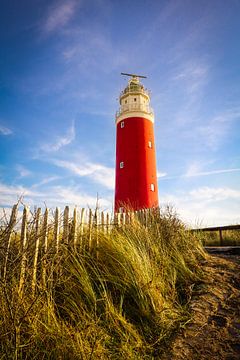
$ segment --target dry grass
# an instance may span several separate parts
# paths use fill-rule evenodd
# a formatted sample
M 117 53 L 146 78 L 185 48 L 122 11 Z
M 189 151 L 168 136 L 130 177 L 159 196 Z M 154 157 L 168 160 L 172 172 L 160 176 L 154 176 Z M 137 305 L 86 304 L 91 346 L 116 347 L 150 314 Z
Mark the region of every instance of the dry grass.
M 188 305 L 194 284 L 199 283 L 203 275 L 200 264 L 201 260 L 206 256 L 197 235 L 186 230 L 175 214 L 168 209 L 164 212 L 152 214 L 147 227 L 137 221 L 121 229 L 115 229 L 109 236 L 99 231 L 92 234 L 92 242 L 99 243 L 96 252 L 82 251 L 62 246 L 58 255 L 51 253 L 51 247 L 43 260 L 47 263 L 46 284 L 41 281 L 41 268 L 38 272 L 38 285 L 34 296 L 31 289 L 31 259 L 28 259 L 28 269 L 23 296 L 19 295 L 18 289 L 19 275 L 19 255 L 17 242 L 13 246 L 6 280 L 1 282 L 0 293 L 0 359 L 152 359 L 161 353 L 161 347 L 173 332 L 189 320 Z

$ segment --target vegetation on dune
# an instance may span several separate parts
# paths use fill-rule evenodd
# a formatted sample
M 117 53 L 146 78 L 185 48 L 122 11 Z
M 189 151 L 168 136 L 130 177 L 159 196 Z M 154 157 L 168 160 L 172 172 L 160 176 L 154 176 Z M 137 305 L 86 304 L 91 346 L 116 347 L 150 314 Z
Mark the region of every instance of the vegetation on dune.
M 240 231 L 238 230 L 225 230 L 223 231 L 222 232 L 222 241 L 220 240 L 219 231 L 203 232 L 199 234 L 201 236 L 201 240 L 204 246 L 240 246 Z
M 189 320 L 188 304 L 194 285 L 201 281 L 203 275 L 200 264 L 206 255 L 198 238 L 198 234 L 189 232 L 173 212 L 168 210 L 149 214 L 148 227 L 136 220 L 131 224 L 114 229 L 109 235 L 99 230 L 91 234 L 91 242 L 99 244 L 94 252 L 80 248 L 76 250 L 63 244 L 57 254 L 51 251 L 51 246 L 43 259 L 47 265 L 46 282 L 42 281 L 41 268 L 37 275 L 38 279 L 37 288 L 33 295 L 29 266 L 25 282 L 24 294 L 19 294 L 19 254 L 17 241 L 10 255 L 11 266 L 8 270 L 6 278 L 0 285 L 0 349 L 1 359 L 139 359 L 149 359 L 160 356 L 162 346 L 173 332 Z M 88 244 L 89 240 L 86 233 L 82 243 Z

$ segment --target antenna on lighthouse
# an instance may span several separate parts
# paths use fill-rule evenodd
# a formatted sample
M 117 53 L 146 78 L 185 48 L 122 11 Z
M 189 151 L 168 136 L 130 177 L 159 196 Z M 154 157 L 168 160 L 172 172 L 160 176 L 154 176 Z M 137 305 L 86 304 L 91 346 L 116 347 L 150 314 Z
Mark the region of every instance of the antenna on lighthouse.
M 123 73 L 120 74 L 122 75 L 131 76 L 131 77 L 144 78 L 148 78 L 145 76 L 135 74 Z

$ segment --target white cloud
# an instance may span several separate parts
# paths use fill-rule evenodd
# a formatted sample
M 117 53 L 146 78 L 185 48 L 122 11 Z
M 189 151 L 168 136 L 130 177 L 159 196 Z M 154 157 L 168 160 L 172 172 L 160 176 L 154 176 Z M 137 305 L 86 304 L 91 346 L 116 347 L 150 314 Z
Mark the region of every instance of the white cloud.
M 64 27 L 72 18 L 79 2 L 73 0 L 70 0 L 66 1 L 59 2 L 58 1 L 56 6 L 50 8 L 48 16 L 46 20 L 43 25 L 44 31 L 48 33 L 52 32 L 59 29 L 60 28 Z
M 188 93 L 193 95 L 194 94 L 198 92 L 208 81 L 209 72 L 209 68 L 207 64 L 200 62 L 196 60 L 192 60 L 184 64 L 180 70 L 173 76 L 173 80 L 175 81 L 179 81 L 184 83 L 184 88 Z
M 0 204 L 1 208 L 13 206 L 21 198 L 23 203 L 29 206 L 47 206 L 50 208 L 55 208 L 56 206 L 63 207 L 67 205 L 74 206 L 96 208 L 97 200 L 102 209 L 103 208 L 111 211 L 112 207 L 112 200 L 109 198 L 101 198 L 97 199 L 97 196 L 93 196 L 88 194 L 84 192 L 77 186 L 51 186 L 43 190 L 45 191 L 39 191 L 37 192 L 22 186 L 11 186 L 0 183 L 0 196 L 1 200 Z
M 5 136 L 10 135 L 13 133 L 11 129 L 8 128 L 1 125 L 0 126 L 0 134 Z
M 226 173 L 239 172 L 240 170 L 240 168 L 221 169 L 205 171 L 201 171 L 201 168 L 199 164 L 195 163 L 191 165 L 190 166 L 187 171 L 182 177 L 192 177 L 205 176 L 219 174 Z
M 229 110 L 217 115 L 208 121 L 207 125 L 196 127 L 195 134 L 202 139 L 204 139 L 204 145 L 212 149 L 216 150 L 222 142 L 224 138 L 228 135 L 230 129 L 233 121 L 240 118 L 240 109 L 235 109 Z
M 240 223 L 240 190 L 227 187 L 222 188 L 208 187 L 201 187 L 188 191 L 183 191 L 172 194 L 160 194 L 160 204 L 170 204 L 174 206 L 182 219 L 186 223 L 191 227 L 217 226 Z
M 92 196 L 88 194 L 82 192 L 78 187 L 74 187 L 54 186 L 49 189 L 49 196 L 46 200 L 46 205 L 50 207 L 70 205 L 74 206 L 76 205 L 82 207 L 90 207 L 94 209 L 96 206 L 97 200 L 97 196 Z M 112 204 L 108 199 L 99 199 L 100 206 L 111 210 Z
M 22 165 L 21 166 L 20 164 L 16 166 L 16 170 L 19 172 L 19 176 L 22 177 L 27 177 L 32 175 L 32 172 L 26 168 Z
M 160 177 L 158 173 L 158 179 L 161 180 L 177 179 L 186 178 L 196 177 L 205 176 L 209 176 L 214 175 L 227 173 L 240 172 L 240 168 L 220 169 L 204 171 L 202 171 L 202 169 L 201 165 L 197 163 L 194 163 L 190 165 L 185 173 L 181 175 L 165 176 L 167 175 L 166 173 L 162 173 L 162 174 Z
M 75 138 L 75 126 L 73 123 L 64 136 L 58 137 L 57 138 L 55 142 L 51 144 L 44 144 L 41 146 L 41 150 L 42 150 L 45 152 L 55 152 L 59 150 L 61 148 L 65 146 L 70 144 Z
M 167 174 L 168 173 L 158 171 L 157 174 L 157 178 L 161 178 L 166 176 Z
M 99 26 L 89 27 L 88 25 L 80 28 L 76 27 L 69 28 L 64 34 L 69 40 L 63 44 L 62 56 L 65 63 L 71 64 L 74 69 L 74 73 L 69 72 L 70 76 L 76 76 L 76 72 L 87 73 L 91 68 L 91 74 L 87 77 L 90 79 L 94 77 L 96 71 L 103 73 L 110 73 L 112 69 L 117 69 L 127 64 L 128 54 L 129 52 L 121 46 L 116 48 L 116 47 L 109 36 L 109 30 L 105 27 Z
M 43 185 L 45 185 L 51 182 L 58 180 L 61 177 L 57 176 L 53 176 L 49 177 L 50 176 L 46 177 L 42 180 L 40 182 L 36 183 L 35 184 L 31 186 L 31 188 L 35 188 L 40 187 Z
M 14 186 L 8 185 L 1 183 L 0 184 L 0 198 L 1 200 L 0 205 L 3 206 L 10 206 L 16 203 L 19 199 L 24 197 L 25 198 L 29 199 L 30 198 L 35 198 L 41 196 L 41 193 L 38 193 L 24 187 L 20 185 Z
M 107 167 L 101 164 L 91 163 L 92 162 L 87 162 L 81 161 L 83 162 L 79 165 L 75 163 L 67 161 L 54 159 L 56 160 L 52 160 L 52 162 L 56 165 L 65 169 L 69 170 L 76 175 L 81 176 L 79 177 L 85 176 L 89 177 L 92 181 L 99 183 L 105 187 L 109 189 L 114 189 L 114 175 L 115 173 L 113 168 Z
M 226 188 L 216 188 L 206 187 L 202 187 L 195 190 L 190 191 L 189 193 L 192 198 L 197 200 L 218 201 L 229 199 L 239 199 L 240 201 L 240 190 L 237 190 L 225 187 Z

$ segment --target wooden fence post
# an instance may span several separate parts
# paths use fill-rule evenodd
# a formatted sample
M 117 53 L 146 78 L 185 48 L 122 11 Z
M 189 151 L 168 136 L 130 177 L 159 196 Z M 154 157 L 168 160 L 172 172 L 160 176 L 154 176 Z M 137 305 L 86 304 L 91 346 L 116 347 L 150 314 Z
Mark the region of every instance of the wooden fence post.
M 59 250 L 59 237 L 60 227 L 60 223 L 59 219 L 60 211 L 59 207 L 56 207 L 54 219 L 54 231 L 53 240 L 55 245 L 56 253 L 57 254 Z
M 93 218 L 92 211 L 93 210 L 89 209 L 89 215 L 88 224 L 89 232 L 88 247 L 87 245 L 88 251 L 90 251 L 92 250 L 92 232 Z
M 85 212 L 85 208 L 82 208 L 81 211 L 80 226 L 80 247 L 81 251 L 85 250 L 85 244 L 83 244 L 83 236 L 84 228 Z
M 15 224 L 16 226 L 18 208 L 18 204 L 15 204 L 12 209 L 10 220 L 8 225 L 5 239 L 4 246 L 6 249 L 5 255 L 5 259 L 3 273 L 3 280 L 5 283 L 7 271 L 7 265 L 10 248 L 11 242 L 11 237 Z
M 94 256 L 95 254 L 97 259 L 98 258 L 98 254 L 99 240 L 99 213 L 98 209 L 95 210 L 94 219 L 94 237 L 95 235 L 93 250 Z
M 110 216 L 108 212 L 106 215 L 106 232 L 109 236 L 110 232 Z
M 223 240 L 222 231 L 223 230 L 219 229 L 219 234 L 220 242 L 220 246 L 223 246 Z
M 23 210 L 22 224 L 21 229 L 21 236 L 20 240 L 21 246 L 20 250 L 22 254 L 20 268 L 20 276 L 18 292 L 20 297 L 22 297 L 24 288 L 25 277 L 26 273 L 27 258 L 26 254 L 27 246 L 27 230 L 28 222 L 29 208 L 25 206 Z
M 46 288 L 46 277 L 47 263 L 47 259 L 48 241 L 48 208 L 45 209 L 45 210 L 43 222 L 42 236 L 43 244 L 43 250 L 42 269 L 42 275 L 43 287 Z
M 124 228 L 126 224 L 126 213 L 122 213 L 122 224 Z
M 77 209 L 75 206 L 73 213 L 72 228 L 71 232 L 73 233 L 71 235 L 72 239 L 75 252 L 77 249 Z
M 69 238 L 69 206 L 66 206 L 64 211 L 63 228 L 63 242 L 66 244 L 68 244 Z
M 41 208 L 38 208 L 36 213 L 35 226 L 35 236 L 36 240 L 35 245 L 35 250 L 33 266 L 32 286 L 32 291 L 34 297 L 35 294 L 36 285 L 37 271 L 37 267 L 39 250 L 40 234 L 40 222 L 41 212 Z
M 102 211 L 100 216 L 101 218 L 100 223 L 101 221 L 101 230 L 104 234 L 105 233 L 105 229 L 106 231 L 105 226 L 105 215 L 103 211 Z

